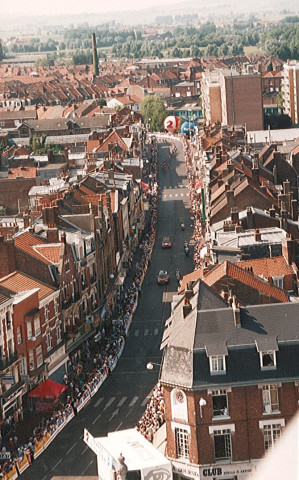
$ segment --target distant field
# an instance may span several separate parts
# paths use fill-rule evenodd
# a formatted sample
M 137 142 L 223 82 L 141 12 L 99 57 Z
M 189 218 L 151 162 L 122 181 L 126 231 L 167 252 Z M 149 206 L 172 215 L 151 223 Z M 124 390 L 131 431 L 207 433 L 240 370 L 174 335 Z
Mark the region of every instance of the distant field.
M 261 49 L 255 46 L 245 46 L 244 49 L 244 53 L 249 56 L 252 55 L 262 55 L 266 53 Z

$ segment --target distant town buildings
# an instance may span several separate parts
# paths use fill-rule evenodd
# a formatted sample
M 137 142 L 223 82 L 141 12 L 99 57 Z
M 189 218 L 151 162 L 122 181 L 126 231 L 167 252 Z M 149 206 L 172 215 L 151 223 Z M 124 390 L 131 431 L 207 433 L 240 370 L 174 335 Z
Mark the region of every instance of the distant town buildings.
M 299 101 L 298 97 L 299 81 L 299 62 L 295 60 L 291 60 L 284 64 L 283 69 L 283 77 L 282 88 L 284 109 L 284 113 L 288 114 L 291 118 L 293 124 L 299 124 Z

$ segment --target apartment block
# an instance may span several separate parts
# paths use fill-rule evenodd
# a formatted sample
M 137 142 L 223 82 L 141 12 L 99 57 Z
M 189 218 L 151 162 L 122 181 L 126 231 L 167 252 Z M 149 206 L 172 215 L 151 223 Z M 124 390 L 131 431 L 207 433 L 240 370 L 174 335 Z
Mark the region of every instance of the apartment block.
M 284 113 L 290 116 L 293 124 L 298 124 L 299 122 L 299 62 L 294 60 L 288 62 L 284 65 L 283 72 L 283 76 L 282 87 L 284 107 Z
M 254 71 L 252 66 L 248 65 L 244 71 L 230 70 L 220 70 L 202 73 L 202 96 L 203 106 L 206 123 L 219 122 L 224 125 L 246 125 L 247 130 L 259 130 L 263 129 L 263 111 L 262 88 L 262 78 L 260 74 Z

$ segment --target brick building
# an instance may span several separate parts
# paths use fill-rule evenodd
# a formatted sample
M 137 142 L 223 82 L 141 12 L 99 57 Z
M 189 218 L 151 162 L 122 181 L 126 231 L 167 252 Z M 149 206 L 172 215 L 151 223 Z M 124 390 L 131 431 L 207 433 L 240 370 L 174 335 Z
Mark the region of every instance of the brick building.
M 234 299 L 232 309 L 224 304 L 221 298 L 201 281 L 193 285 L 189 283 L 182 299 L 175 307 L 172 315 L 167 321 L 161 347 L 164 351 L 160 380 L 164 390 L 167 442 L 167 456 L 171 459 L 174 471 L 179 477 L 239 480 L 244 478 L 255 469 L 256 464 L 271 447 L 280 436 L 285 426 L 297 411 L 299 374 L 297 358 L 299 353 L 298 330 L 299 304 L 287 303 L 240 307 Z
M 234 70 L 224 70 L 208 72 L 203 72 L 201 85 L 203 106 L 206 123 L 210 123 L 218 121 L 224 125 L 245 125 L 248 130 L 263 130 L 263 115 L 262 84 L 261 75 L 253 70 L 252 66 L 247 66 L 246 72 L 241 72 Z
M 299 124 L 299 101 L 298 97 L 299 79 L 299 62 L 295 60 L 286 62 L 283 67 L 283 78 L 282 85 L 283 99 L 284 113 L 290 116 L 293 124 Z

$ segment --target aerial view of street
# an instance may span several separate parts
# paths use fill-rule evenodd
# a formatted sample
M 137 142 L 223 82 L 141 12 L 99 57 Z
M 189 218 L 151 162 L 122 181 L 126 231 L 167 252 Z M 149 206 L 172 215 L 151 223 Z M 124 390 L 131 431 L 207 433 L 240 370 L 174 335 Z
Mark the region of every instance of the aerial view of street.
M 98 2 L 91 0 L 86 5 L 72 0 L 44 2 L 13 0 L 1 4 L 0 49 L 0 478 L 10 480 L 297 480 L 298 475 L 299 333 L 299 8 L 296 0 L 283 5 L 256 1 L 224 1 L 158 0 Z

